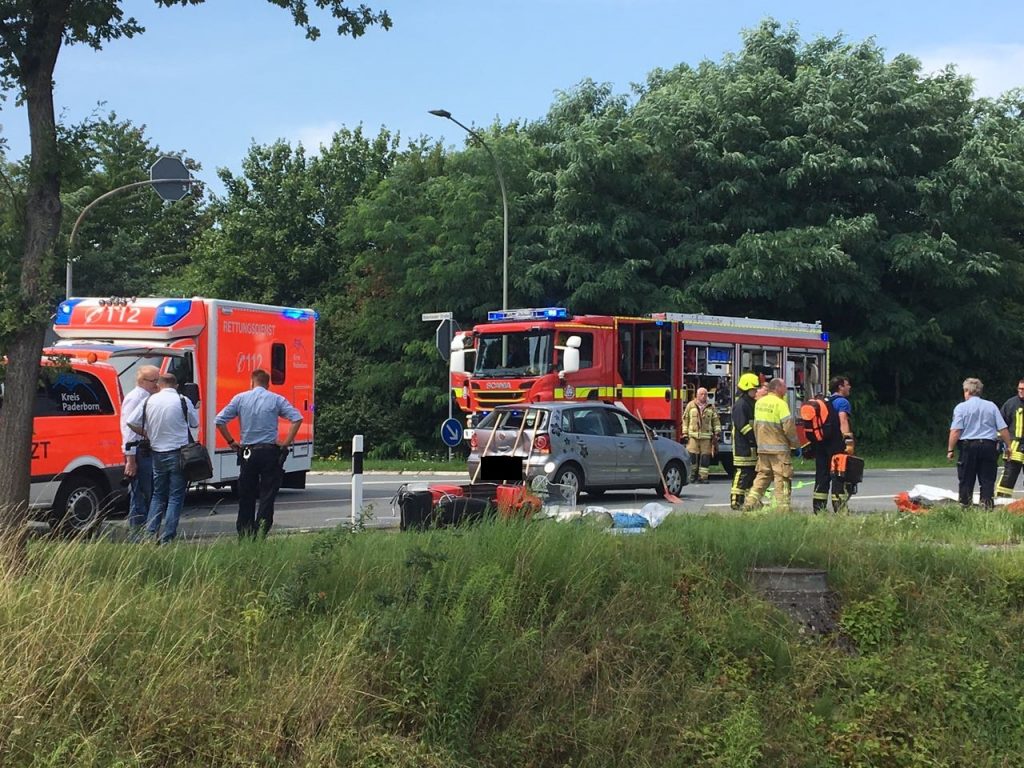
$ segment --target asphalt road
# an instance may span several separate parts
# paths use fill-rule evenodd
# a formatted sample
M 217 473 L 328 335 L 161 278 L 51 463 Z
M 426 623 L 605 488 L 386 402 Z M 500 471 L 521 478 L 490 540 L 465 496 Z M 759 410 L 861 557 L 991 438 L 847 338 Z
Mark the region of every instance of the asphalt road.
M 305 490 L 282 490 L 277 499 L 274 532 L 278 533 L 320 530 L 350 523 L 351 518 L 351 476 L 346 473 L 310 473 Z M 868 513 L 894 510 L 893 497 L 919 483 L 956 491 L 956 467 L 935 469 L 866 470 L 865 479 L 850 504 L 852 513 Z M 369 511 L 368 527 L 394 529 L 398 527 L 397 510 L 392 509 L 391 500 L 400 486 L 407 483 L 412 488 L 426 488 L 431 482 L 464 483 L 468 478 L 450 473 L 428 474 L 369 473 L 363 476 L 363 507 Z M 181 537 L 205 537 L 235 534 L 237 499 L 226 491 L 190 492 L 179 528 Z M 729 482 L 724 475 L 713 475 L 709 484 L 687 485 L 681 495 L 682 503 L 674 506 L 677 512 L 688 514 L 733 514 L 729 508 Z M 636 508 L 653 501 L 664 502 L 651 491 L 606 492 L 599 500 L 581 496 L 580 505 L 597 505 L 614 510 Z M 793 505 L 795 510 L 810 512 L 814 475 L 799 472 L 794 480 Z M 111 521 L 108 531 L 116 539 L 125 521 Z

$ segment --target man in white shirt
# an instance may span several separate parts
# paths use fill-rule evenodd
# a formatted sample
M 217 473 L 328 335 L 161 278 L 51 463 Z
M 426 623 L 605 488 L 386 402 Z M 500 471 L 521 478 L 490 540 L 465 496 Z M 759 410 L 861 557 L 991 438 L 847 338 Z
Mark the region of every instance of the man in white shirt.
M 139 453 L 138 444 L 143 438 L 128 426 L 129 417 L 153 394 L 157 392 L 159 369 L 151 365 L 142 365 L 136 373 L 136 387 L 126 395 L 121 405 L 120 423 L 122 436 L 122 447 L 125 457 L 125 476 L 130 482 L 129 530 L 133 534 L 140 532 L 147 519 L 152 493 L 152 481 L 153 475 L 151 453 L 146 449 Z
M 188 483 L 180 467 L 180 451 L 189 441 L 189 427 L 198 427 L 198 416 L 194 405 L 176 392 L 177 380 L 174 375 L 167 373 L 159 376 L 159 391 L 151 396 L 128 420 L 133 428 L 141 426 L 143 410 L 145 410 L 145 433 L 151 444 L 153 456 L 153 492 L 146 525 L 146 533 L 155 538 L 159 535 L 159 543 L 164 544 L 174 539 Z M 164 528 L 161 534 L 161 520 Z

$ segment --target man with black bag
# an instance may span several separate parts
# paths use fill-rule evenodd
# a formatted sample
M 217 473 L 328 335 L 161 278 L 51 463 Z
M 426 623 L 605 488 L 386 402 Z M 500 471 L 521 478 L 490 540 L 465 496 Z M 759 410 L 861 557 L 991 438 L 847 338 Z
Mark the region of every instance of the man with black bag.
M 283 396 L 269 391 L 270 376 L 265 370 L 257 369 L 252 373 L 250 389 L 235 396 L 215 418 L 216 427 L 231 448 L 239 452 L 241 463 L 238 485 L 239 505 L 236 526 L 240 538 L 266 535 L 272 527 L 274 515 L 274 503 L 284 476 L 283 465 L 303 420 L 301 413 Z M 226 425 L 237 417 L 240 423 L 240 443 L 235 441 Z M 292 422 L 287 436 L 281 441 L 278 436 L 278 422 L 282 419 Z M 257 497 L 259 502 L 258 514 L 256 510 Z
M 150 396 L 128 421 L 134 430 L 145 434 L 151 444 L 153 467 L 153 492 L 146 525 L 146 533 L 164 545 L 175 538 L 188 483 L 181 465 L 180 450 L 191 441 L 190 427 L 197 428 L 199 424 L 196 407 L 187 399 L 177 393 L 177 378 L 172 374 L 166 373 L 159 376 L 157 393 Z

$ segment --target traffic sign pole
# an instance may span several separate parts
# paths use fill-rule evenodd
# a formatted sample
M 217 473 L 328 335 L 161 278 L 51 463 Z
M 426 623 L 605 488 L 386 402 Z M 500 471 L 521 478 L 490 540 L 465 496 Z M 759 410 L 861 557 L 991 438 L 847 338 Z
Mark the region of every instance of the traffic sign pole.
M 441 357 L 446 361 L 450 359 L 451 345 L 456 327 L 453 320 L 453 312 L 434 312 L 421 314 L 421 320 L 425 322 L 439 321 L 439 325 L 435 331 L 435 344 Z M 451 386 L 449 377 L 445 387 L 448 401 L 448 419 L 445 424 L 450 423 L 453 419 Z M 448 462 L 452 461 L 452 446 L 448 445 Z M 446 328 L 446 333 L 441 332 Z

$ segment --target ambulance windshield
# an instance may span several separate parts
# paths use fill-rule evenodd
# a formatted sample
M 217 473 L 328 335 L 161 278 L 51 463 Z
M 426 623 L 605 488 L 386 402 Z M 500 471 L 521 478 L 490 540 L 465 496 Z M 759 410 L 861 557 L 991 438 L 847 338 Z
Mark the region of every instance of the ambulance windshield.
M 554 354 L 553 333 L 549 330 L 533 330 L 529 331 L 500 334 L 483 334 L 479 336 L 473 376 L 479 378 L 518 377 L 545 375 L 554 371 Z
M 178 381 L 179 385 L 194 381 L 191 357 L 191 353 L 184 353 L 177 351 L 172 355 L 169 350 L 167 354 L 147 354 L 141 353 L 137 356 L 120 355 L 111 359 L 117 370 L 122 392 L 126 394 L 135 388 L 137 373 L 140 367 L 148 365 L 157 367 L 161 372 L 168 372 L 174 374 Z

